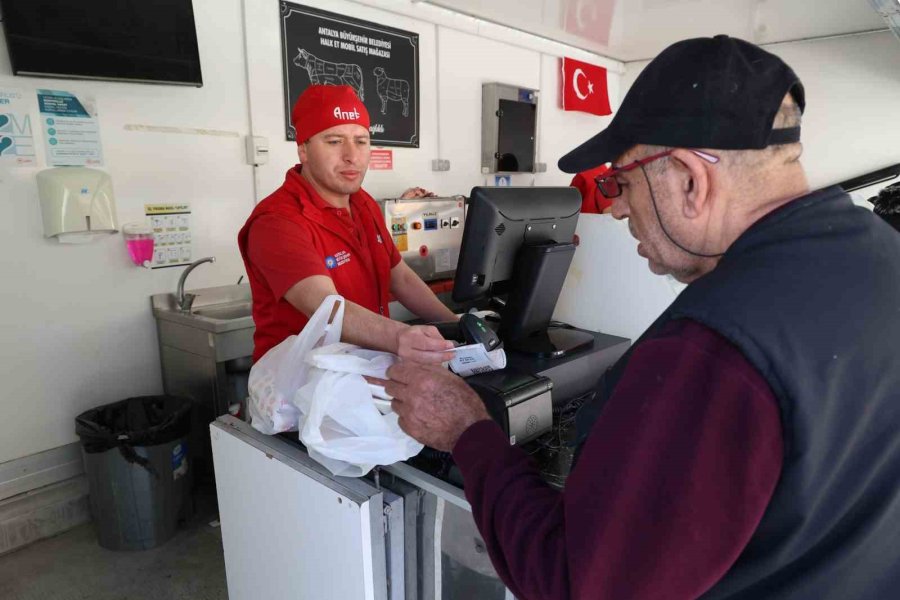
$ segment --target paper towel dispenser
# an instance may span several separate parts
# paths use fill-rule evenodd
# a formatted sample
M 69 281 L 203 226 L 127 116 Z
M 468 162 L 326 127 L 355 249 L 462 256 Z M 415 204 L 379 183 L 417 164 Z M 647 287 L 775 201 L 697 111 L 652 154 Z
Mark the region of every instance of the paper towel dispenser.
M 44 170 L 37 174 L 37 181 L 45 238 L 55 237 L 61 242 L 81 242 L 90 241 L 96 234 L 113 233 L 117 231 L 116 209 L 111 180 L 108 174 L 99 170 L 81 167 L 61 167 Z

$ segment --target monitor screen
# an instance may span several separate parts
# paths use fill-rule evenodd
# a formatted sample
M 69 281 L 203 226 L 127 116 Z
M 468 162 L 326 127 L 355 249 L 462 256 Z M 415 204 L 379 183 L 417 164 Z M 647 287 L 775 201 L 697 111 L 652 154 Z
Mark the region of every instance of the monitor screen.
M 192 4 L 190 0 L 100 0 L 78 1 L 50 0 L 0 0 L 5 36 L 14 75 L 22 75 L 164 83 L 202 86 L 202 78 Z
M 511 279 L 518 251 L 524 245 L 538 245 L 550 242 L 569 243 L 573 240 L 582 200 L 577 189 L 570 187 L 475 187 L 472 191 L 466 219 L 452 298 L 458 302 L 474 300 L 489 294 L 504 293 L 503 285 Z
M 570 187 L 487 188 L 477 187 L 472 190 L 453 290 L 453 299 L 460 303 L 489 295 L 493 298 L 502 296 L 502 306 L 498 332 L 507 349 L 544 359 L 553 359 L 589 348 L 595 339 L 592 334 L 574 328 L 551 325 L 552 315 L 576 249 L 575 232 L 581 205 L 581 196 L 577 189 Z

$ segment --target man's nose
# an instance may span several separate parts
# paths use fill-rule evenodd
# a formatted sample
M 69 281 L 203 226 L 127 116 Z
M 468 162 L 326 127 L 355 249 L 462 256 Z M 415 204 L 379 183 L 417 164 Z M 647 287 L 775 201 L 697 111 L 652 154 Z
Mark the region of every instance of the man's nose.
M 344 161 L 348 163 L 353 163 L 358 161 L 362 153 L 362 148 L 356 144 L 353 143 L 345 145 L 343 156 Z
M 622 220 L 629 217 L 629 211 L 627 203 L 620 196 L 613 199 L 611 209 L 611 215 L 618 220 Z

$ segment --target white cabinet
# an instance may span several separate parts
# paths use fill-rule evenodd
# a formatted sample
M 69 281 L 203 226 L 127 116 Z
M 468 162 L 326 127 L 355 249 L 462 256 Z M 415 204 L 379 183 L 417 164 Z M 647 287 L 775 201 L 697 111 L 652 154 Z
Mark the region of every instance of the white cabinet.
M 218 420 L 210 426 L 229 595 L 230 600 L 284 599 L 347 600 L 387 600 L 382 493 L 361 479 L 334 480 L 323 468 L 279 438 L 260 435 L 240 421 L 233 420 L 227 425 Z

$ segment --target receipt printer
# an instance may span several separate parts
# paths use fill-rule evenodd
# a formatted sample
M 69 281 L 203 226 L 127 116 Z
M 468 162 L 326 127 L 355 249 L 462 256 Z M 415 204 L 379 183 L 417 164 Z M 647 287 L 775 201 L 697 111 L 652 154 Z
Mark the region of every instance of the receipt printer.
M 480 396 L 492 418 L 501 426 L 508 435 L 511 445 L 520 444 L 531 440 L 551 430 L 552 424 L 552 403 L 551 392 L 553 385 L 549 378 L 531 374 L 510 368 L 470 376 L 465 380 Z

